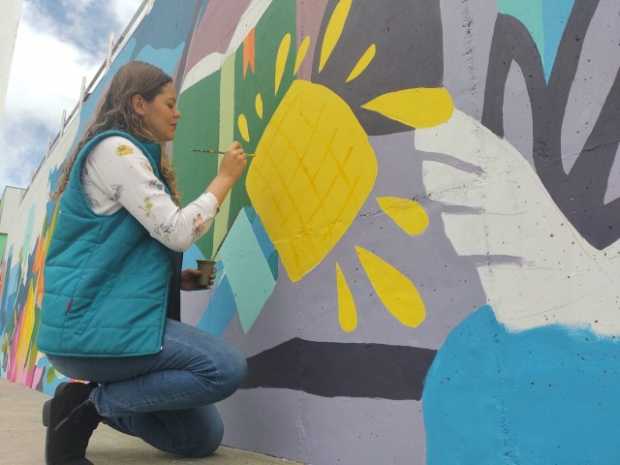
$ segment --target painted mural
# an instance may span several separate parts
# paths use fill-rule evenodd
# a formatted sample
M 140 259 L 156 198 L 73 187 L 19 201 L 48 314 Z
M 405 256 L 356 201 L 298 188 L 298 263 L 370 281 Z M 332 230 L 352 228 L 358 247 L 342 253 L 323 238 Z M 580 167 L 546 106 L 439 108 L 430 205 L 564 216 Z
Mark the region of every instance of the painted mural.
M 56 205 L 48 200 L 64 159 L 87 124 L 112 75 L 128 60 L 150 61 L 175 77 L 182 117 L 172 149 L 184 205 L 200 194 L 218 170 L 219 157 L 199 150 L 224 148 L 235 139 L 241 141 L 252 162 L 221 209 L 212 229 L 184 254 L 184 267 L 195 267 L 195 259 L 212 258 L 218 263 L 215 289 L 182 294 L 182 320 L 234 342 L 248 355 L 250 373 L 241 390 L 224 402 L 225 444 L 316 464 L 618 464 L 620 455 L 615 443 L 620 406 L 615 394 L 619 380 L 620 293 L 618 289 L 620 166 L 616 161 L 620 139 L 620 5 L 614 0 L 451 1 L 391 0 L 194 0 L 183 3 L 156 2 L 38 172 L 19 209 L 23 214 L 9 232 L 0 273 L 1 376 L 50 394 L 62 378 L 35 347 L 46 251 L 54 226 Z

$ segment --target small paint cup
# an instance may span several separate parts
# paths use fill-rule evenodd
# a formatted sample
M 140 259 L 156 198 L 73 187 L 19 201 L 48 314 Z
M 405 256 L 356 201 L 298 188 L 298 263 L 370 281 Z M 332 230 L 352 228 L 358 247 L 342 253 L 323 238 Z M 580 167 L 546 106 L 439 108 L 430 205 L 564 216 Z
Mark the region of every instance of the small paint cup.
M 209 282 L 211 278 L 215 272 L 215 266 L 216 262 L 211 260 L 197 260 L 197 267 L 201 274 L 198 280 L 199 285 L 205 288 L 209 287 Z

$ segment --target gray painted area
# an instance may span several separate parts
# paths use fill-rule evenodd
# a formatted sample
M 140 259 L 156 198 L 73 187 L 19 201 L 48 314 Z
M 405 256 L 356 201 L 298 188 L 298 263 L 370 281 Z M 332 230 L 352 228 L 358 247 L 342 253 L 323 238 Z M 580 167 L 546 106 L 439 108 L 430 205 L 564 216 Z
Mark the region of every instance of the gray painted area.
M 221 405 L 226 424 L 225 443 L 234 446 L 242 442 L 252 449 L 288 457 L 314 464 L 366 464 L 425 465 L 425 437 L 420 403 L 413 401 L 393 401 L 377 399 L 360 400 L 341 397 L 331 399 L 304 394 L 289 390 L 271 389 L 258 389 L 252 392 L 240 391 Z M 255 415 L 258 410 L 261 414 Z
M 479 120 L 482 115 L 486 79 L 489 56 L 493 35 L 493 28 L 497 12 L 494 2 L 486 0 L 466 0 L 457 2 L 453 0 L 440 1 L 443 27 L 444 73 L 443 85 L 449 89 L 457 107 Z
M 570 172 L 578 156 L 584 147 L 600 114 L 620 66 L 620 4 L 615 0 L 601 0 L 597 10 L 593 17 L 588 34 L 584 40 L 583 51 L 571 89 L 562 128 L 562 160 L 565 171 Z M 606 52 L 615 49 L 615 53 Z
M 526 159 L 534 166 L 532 151 L 533 147 L 533 130 L 532 107 L 521 69 L 517 63 L 513 62 L 510 68 L 506 88 L 504 106 L 504 128 L 505 132 L 504 137 L 513 144 Z

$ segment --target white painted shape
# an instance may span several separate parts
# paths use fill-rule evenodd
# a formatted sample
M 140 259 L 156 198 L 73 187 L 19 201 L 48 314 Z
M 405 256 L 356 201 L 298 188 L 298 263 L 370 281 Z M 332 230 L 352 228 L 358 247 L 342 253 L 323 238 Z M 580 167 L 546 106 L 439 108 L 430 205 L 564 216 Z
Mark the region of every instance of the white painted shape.
M 220 69 L 225 58 L 225 55 L 215 52 L 204 57 L 187 72 L 184 78 L 180 93 L 181 94 L 191 87 Z
M 425 188 L 431 198 L 457 205 L 480 209 L 481 213 L 463 214 L 443 213 L 445 231 L 460 255 L 489 255 L 489 262 L 477 268 L 489 302 L 493 307 L 498 319 L 513 330 L 523 330 L 554 323 L 577 327 L 590 327 L 602 335 L 620 334 L 619 294 L 617 285 L 620 263 L 587 243 L 564 216 L 552 200 L 539 178 L 521 154 L 508 142 L 499 138 L 480 123 L 456 109 L 450 121 L 434 128 L 415 130 L 416 149 L 428 152 L 444 153 L 481 168 L 483 173 L 475 179 L 471 174 L 433 162 L 424 162 L 423 177 Z M 521 258 L 521 263 L 493 262 L 493 255 L 511 255 Z
M 272 0 L 254 0 L 248 7 L 240 19 L 234 32 L 226 52 L 226 56 L 228 56 L 236 51 L 253 28 L 255 28 L 259 21 L 272 3 Z
M 219 70 L 224 62 L 230 55 L 234 54 L 252 29 L 255 28 L 262 17 L 271 4 L 273 0 L 254 0 L 248 7 L 240 19 L 225 53 L 214 52 L 204 57 L 187 72 L 184 78 L 180 93 L 181 94 L 191 87 Z

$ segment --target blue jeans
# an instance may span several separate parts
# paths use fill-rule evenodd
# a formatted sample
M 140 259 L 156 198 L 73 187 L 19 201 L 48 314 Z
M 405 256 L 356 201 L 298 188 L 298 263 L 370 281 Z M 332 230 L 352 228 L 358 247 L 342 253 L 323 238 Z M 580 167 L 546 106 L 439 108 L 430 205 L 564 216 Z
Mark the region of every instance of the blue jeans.
M 48 356 L 51 363 L 58 371 L 71 378 L 96 382 L 100 385 L 91 391 L 90 398 L 105 423 L 117 430 L 130 435 L 139 437 L 156 448 L 177 455 L 188 457 L 203 457 L 212 454 L 221 443 L 223 435 L 223 423 L 214 403 L 231 395 L 239 386 L 245 375 L 247 367 L 244 355 L 221 339 L 189 325 L 167 318 L 162 352 L 152 355 L 122 358 L 104 358 Z

